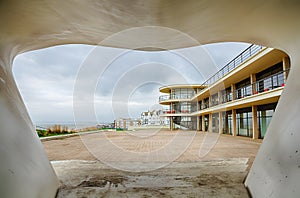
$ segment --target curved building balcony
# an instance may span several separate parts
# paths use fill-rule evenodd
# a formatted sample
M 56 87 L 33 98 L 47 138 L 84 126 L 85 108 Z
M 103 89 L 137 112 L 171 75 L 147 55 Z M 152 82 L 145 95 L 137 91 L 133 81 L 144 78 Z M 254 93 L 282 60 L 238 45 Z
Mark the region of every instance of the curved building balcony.
M 159 97 L 159 103 L 164 105 L 168 105 L 175 102 L 179 102 L 188 101 L 192 99 L 195 94 L 173 94 L 171 95 L 163 95 Z
M 173 110 L 167 109 L 165 109 L 161 115 L 162 116 L 182 116 L 182 114 L 190 114 L 191 112 L 191 110 L 185 109 L 179 110 L 171 109 Z
M 162 87 L 158 90 L 162 93 L 165 93 L 169 95 L 163 95 L 159 97 L 159 103 L 164 105 L 168 105 L 174 102 L 188 101 L 192 99 L 195 95 L 196 94 L 206 88 L 206 86 L 200 85 L 194 85 L 187 84 L 183 85 L 171 85 Z

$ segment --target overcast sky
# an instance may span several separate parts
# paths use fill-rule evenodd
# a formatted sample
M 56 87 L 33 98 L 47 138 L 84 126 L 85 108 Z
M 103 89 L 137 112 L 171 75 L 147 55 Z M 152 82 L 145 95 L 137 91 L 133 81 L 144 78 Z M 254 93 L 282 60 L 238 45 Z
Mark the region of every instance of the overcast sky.
M 159 87 L 170 84 L 191 83 L 196 84 L 200 84 L 222 67 L 242 51 L 250 45 L 243 43 L 220 43 L 172 51 L 156 52 L 149 52 L 125 50 L 103 47 L 98 47 L 86 45 L 69 45 L 57 46 L 25 53 L 17 56 L 14 61 L 13 66 L 14 75 L 24 101 L 31 117 L 34 123 L 62 123 L 74 121 L 73 108 L 73 95 L 75 82 L 80 85 L 80 90 L 77 94 L 87 95 L 87 91 L 89 86 L 93 87 L 95 113 L 99 123 L 113 122 L 113 120 L 119 117 L 140 117 L 141 112 L 152 108 L 158 104 L 159 91 Z M 92 76 L 97 76 L 96 83 L 91 80 Z M 85 115 L 83 111 L 82 115 L 86 116 L 85 122 L 89 120 L 89 115 Z M 83 73 L 86 66 L 90 73 Z

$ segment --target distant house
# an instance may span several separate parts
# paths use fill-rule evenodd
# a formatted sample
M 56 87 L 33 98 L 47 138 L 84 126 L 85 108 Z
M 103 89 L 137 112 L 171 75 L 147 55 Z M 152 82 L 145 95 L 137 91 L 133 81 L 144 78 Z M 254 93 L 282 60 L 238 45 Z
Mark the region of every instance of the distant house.
M 149 111 L 143 112 L 141 113 L 141 117 L 142 125 L 150 125 L 155 126 L 164 125 L 168 124 L 168 119 L 165 118 L 160 116 L 163 113 L 162 110 L 151 110 L 153 111 L 147 110 Z
M 114 125 L 115 125 L 115 129 L 116 128 L 128 129 L 129 127 L 140 126 L 141 124 L 141 119 L 127 118 L 120 118 L 116 119 Z

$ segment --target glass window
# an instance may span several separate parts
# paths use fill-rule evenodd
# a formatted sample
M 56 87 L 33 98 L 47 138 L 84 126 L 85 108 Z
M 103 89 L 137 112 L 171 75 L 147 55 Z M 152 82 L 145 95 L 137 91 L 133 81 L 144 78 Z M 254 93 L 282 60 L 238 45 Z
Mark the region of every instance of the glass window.
M 219 117 L 218 113 L 214 113 L 213 115 L 212 113 L 212 132 L 218 133 L 219 131 Z
M 250 108 L 245 108 L 243 109 L 238 109 L 236 114 L 237 134 L 237 135 L 241 136 L 252 137 L 253 132 L 252 121 L 252 109 Z
M 258 113 L 257 111 L 258 116 L 259 134 L 259 138 L 264 138 L 265 135 L 267 131 L 267 129 L 270 123 L 272 118 L 275 111 L 275 110 L 277 103 L 273 103 L 271 104 L 270 104 L 258 106 Z
M 205 129 L 204 127 L 205 131 L 208 131 L 209 125 L 209 115 L 205 115 L 204 117 L 204 121 Z
M 222 113 L 223 125 L 223 133 L 226 134 L 232 134 L 232 111 L 226 111 L 228 112 L 224 112 Z

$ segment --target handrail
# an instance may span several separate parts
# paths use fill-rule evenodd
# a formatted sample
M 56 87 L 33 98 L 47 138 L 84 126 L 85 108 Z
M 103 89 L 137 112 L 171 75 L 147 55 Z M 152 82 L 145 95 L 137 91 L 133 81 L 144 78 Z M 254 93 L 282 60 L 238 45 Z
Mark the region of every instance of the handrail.
M 281 71 L 254 82 L 251 84 L 246 85 L 240 88 L 235 90 L 235 98 L 227 101 L 223 101 L 224 98 L 222 96 L 220 101 L 218 101 L 218 104 L 212 105 L 206 104 L 205 103 L 203 107 L 199 107 L 197 111 L 212 107 L 216 105 L 222 104 L 236 100 L 244 98 L 249 96 L 259 94 L 257 93 L 267 92 L 277 88 L 284 87 L 285 85 L 284 74 L 289 72 L 289 68 L 288 70 Z M 192 109 L 191 113 L 194 113 L 195 111 L 196 110 Z M 229 94 L 227 93 L 226 93 L 227 96 Z M 228 93 L 232 94 L 232 92 Z
M 201 84 L 204 86 L 209 86 L 215 82 L 220 79 L 224 76 L 242 63 L 246 61 L 246 60 L 259 52 L 263 47 L 263 46 L 256 45 L 252 44 L 232 60 L 224 66 L 217 72 L 203 83 Z
M 170 100 L 170 95 L 161 95 L 159 98 L 159 102 L 166 101 L 166 100 Z
M 192 93 L 194 94 L 175 94 L 165 95 L 161 95 L 159 98 L 159 102 L 160 102 L 168 100 L 175 100 L 184 99 L 182 100 L 186 99 L 190 99 L 196 94 Z

